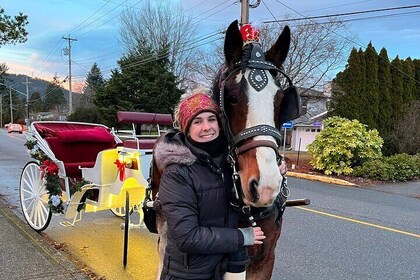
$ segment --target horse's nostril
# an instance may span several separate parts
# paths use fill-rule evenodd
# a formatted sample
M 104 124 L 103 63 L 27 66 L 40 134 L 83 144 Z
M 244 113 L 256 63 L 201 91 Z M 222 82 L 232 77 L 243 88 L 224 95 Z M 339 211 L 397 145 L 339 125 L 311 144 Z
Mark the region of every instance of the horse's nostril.
M 251 194 L 253 198 L 253 201 L 254 203 L 258 201 L 259 197 L 258 188 L 257 190 L 258 185 L 258 181 L 256 179 L 252 179 L 249 184 L 249 189 Z

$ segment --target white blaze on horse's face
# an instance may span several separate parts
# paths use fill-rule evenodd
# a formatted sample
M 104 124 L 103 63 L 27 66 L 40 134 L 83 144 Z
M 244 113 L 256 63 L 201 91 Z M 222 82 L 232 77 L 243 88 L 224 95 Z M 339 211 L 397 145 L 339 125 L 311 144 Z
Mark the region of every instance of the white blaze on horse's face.
M 257 201 L 253 202 L 249 201 L 245 196 L 244 202 L 249 205 L 259 207 L 269 206 L 272 204 L 279 193 L 283 178 L 280 173 L 275 152 L 271 147 L 256 147 L 256 159 L 259 172 L 259 178 L 246 178 L 247 182 L 242 182 L 242 186 L 250 186 L 252 180 L 256 180 L 257 184 L 256 187 L 259 197 Z M 237 75 L 236 82 L 240 82 L 243 75 L 248 83 L 247 91 L 248 103 L 248 113 L 246 121 L 246 129 L 258 125 L 266 125 L 275 126 L 274 119 L 274 101 L 276 93 L 280 89 L 272 76 L 267 69 L 265 71 L 268 78 L 268 83 L 265 88 L 258 92 L 253 87 L 249 85 L 248 76 L 250 71 L 249 69 L 242 75 Z M 256 136 L 254 140 L 268 140 L 276 143 L 276 140 L 270 136 Z

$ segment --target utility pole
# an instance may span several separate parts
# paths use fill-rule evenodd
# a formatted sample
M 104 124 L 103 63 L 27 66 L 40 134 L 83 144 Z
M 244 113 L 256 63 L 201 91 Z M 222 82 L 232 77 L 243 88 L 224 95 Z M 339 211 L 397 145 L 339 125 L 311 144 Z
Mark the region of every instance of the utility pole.
M 13 123 L 13 110 L 12 101 L 12 97 L 11 88 L 9 88 L 10 104 L 10 111 L 11 119 L 11 123 Z
M 72 90 L 71 73 L 71 41 L 77 41 L 77 39 L 68 37 L 62 37 L 62 39 L 68 40 L 68 46 L 69 64 L 69 114 L 68 112 L 69 116 L 72 112 Z
M 261 1 L 262 0 L 255 0 L 254 3 L 250 4 L 249 1 L 250 0 L 240 0 L 241 4 L 241 20 L 240 25 L 242 26 L 249 23 L 249 8 L 256 8 L 260 5 Z
M 241 20 L 240 25 L 242 26 L 248 23 L 249 23 L 249 0 L 241 0 Z
M 3 105 L 2 101 L 3 93 L 0 93 L 0 127 L 3 127 L 3 119 L 2 114 L 3 116 L 3 110 L 2 112 Z
M 28 128 L 30 124 L 29 115 L 29 95 L 28 84 L 32 82 L 30 82 L 28 81 L 28 77 L 26 75 L 26 82 L 23 83 L 26 85 L 26 110 L 27 114 L 26 119 L 26 125 Z

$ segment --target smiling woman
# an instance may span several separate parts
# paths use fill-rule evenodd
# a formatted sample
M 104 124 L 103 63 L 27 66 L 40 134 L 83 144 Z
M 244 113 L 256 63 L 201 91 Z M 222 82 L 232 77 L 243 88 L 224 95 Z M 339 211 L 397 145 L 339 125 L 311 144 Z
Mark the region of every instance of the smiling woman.
M 227 279 L 232 276 L 244 278 L 246 265 L 249 261 L 245 250 L 247 245 L 260 244 L 266 238 L 260 227 L 238 229 L 238 215 L 229 204 L 229 191 L 233 185 L 231 168 L 227 163 L 227 146 L 224 134 L 221 131 L 221 123 L 218 105 L 206 94 L 199 92 L 191 95 L 181 101 L 175 113 L 175 117 L 181 129 L 174 129 L 158 140 L 154 150 L 154 159 L 158 169 L 162 171 L 159 190 L 159 198 L 167 224 L 162 230 L 167 230 L 159 245 L 162 257 L 159 270 L 162 274 L 160 279 L 168 280 L 177 279 Z

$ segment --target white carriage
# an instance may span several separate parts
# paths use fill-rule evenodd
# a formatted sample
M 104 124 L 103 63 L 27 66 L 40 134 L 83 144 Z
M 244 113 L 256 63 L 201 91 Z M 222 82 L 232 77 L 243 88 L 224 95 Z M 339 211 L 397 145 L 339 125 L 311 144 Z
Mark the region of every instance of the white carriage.
M 39 232 L 47 229 L 53 214 L 63 214 L 65 219 L 61 224 L 65 226 L 71 226 L 81 219 L 83 213 L 111 210 L 114 214 L 125 218 L 124 229 L 124 255 L 123 262 L 125 267 L 127 259 L 128 229 L 135 227 L 143 227 L 143 216 L 142 207 L 145 197 L 153 146 L 161 131 L 160 125 L 172 126 L 172 117 L 168 114 L 162 114 L 131 112 L 118 112 L 118 122 L 132 125 L 131 130 L 117 131 L 100 124 L 73 122 L 61 122 L 45 121 L 33 122 L 26 133 L 27 145 L 31 155 L 35 160 L 27 163 L 23 169 L 20 180 L 20 197 L 23 214 L 30 227 Z M 156 128 L 154 133 L 141 134 L 140 126 L 145 124 L 152 125 Z M 130 215 L 135 211 L 140 215 L 136 223 L 130 223 Z

